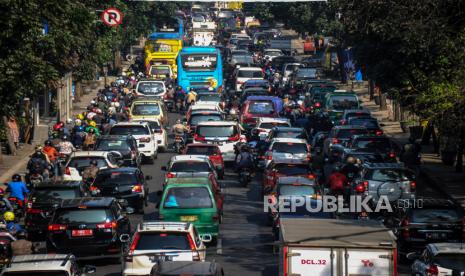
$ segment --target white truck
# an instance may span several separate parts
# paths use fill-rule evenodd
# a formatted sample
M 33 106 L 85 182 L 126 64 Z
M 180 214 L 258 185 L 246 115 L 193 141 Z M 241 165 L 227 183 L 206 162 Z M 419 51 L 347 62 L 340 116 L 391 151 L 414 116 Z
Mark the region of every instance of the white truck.
M 217 26 L 216 22 L 212 21 L 205 21 L 201 22 L 193 22 L 193 45 L 196 46 L 214 46 L 216 43 L 215 39 L 215 35 L 217 30 Z
M 379 222 L 371 221 L 327 219 L 291 218 L 284 218 L 280 220 L 279 276 L 397 276 L 397 253 L 395 237 L 391 231 L 383 226 Z

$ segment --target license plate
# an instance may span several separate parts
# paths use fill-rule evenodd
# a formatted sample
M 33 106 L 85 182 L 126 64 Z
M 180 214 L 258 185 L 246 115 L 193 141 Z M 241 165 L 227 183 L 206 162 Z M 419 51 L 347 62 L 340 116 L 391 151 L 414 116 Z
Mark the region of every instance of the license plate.
M 191 222 L 196 221 L 198 220 L 198 216 L 181 216 L 180 219 L 181 221 L 186 222 Z
M 149 256 L 149 260 L 152 262 L 165 261 L 172 261 L 174 257 L 170 256 L 162 255 L 164 256 Z
M 87 229 L 83 230 L 72 230 L 72 236 L 78 236 L 76 237 L 87 236 L 92 236 L 93 234 L 93 230 L 91 229 Z

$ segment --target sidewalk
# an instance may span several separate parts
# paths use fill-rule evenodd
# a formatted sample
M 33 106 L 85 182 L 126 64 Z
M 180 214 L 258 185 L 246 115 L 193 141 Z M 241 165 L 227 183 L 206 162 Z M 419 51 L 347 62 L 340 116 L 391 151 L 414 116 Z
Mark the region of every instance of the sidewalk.
M 422 160 L 421 173 L 429 182 L 451 199 L 465 208 L 465 173 L 455 173 L 455 166 L 447 166 L 442 163 L 440 156 L 434 153 L 432 145 L 427 146 L 422 146 Z M 392 138 L 401 145 L 406 143 L 409 137 L 409 133 L 403 133 L 400 127 L 400 123 L 397 121 L 388 121 L 388 110 L 379 110 L 379 106 L 372 101 L 369 100 L 368 88 L 362 87 L 362 88 L 353 90 L 358 94 L 364 108 L 365 108 L 371 111 L 373 117 L 377 118 L 383 126 L 384 133 Z

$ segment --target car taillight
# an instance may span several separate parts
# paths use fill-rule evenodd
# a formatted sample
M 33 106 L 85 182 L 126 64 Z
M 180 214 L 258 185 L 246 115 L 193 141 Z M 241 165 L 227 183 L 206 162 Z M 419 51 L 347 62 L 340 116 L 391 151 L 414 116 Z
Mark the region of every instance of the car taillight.
M 99 229 L 116 229 L 117 227 L 117 222 L 115 221 L 111 222 L 109 222 L 98 224 L 95 226 Z
M 265 159 L 268 160 L 272 160 L 273 156 L 272 157 L 272 152 L 271 151 L 267 151 L 265 154 Z
M 427 276 L 435 276 L 439 274 L 438 267 L 435 265 L 433 264 L 432 263 L 426 271 L 427 272 Z
M 175 176 L 175 174 L 168 172 L 170 173 L 166 173 L 165 176 L 165 178 L 174 178 Z
M 412 192 L 416 190 L 416 182 L 415 181 L 411 181 L 410 184 L 410 191 Z
M 358 184 L 355 188 L 356 192 L 359 193 L 364 193 L 365 191 L 365 186 L 361 184 Z
M 310 173 L 310 174 L 307 175 L 307 178 L 310 179 L 315 179 L 316 178 L 315 175 Z
M 228 138 L 228 141 L 238 141 L 240 139 L 240 135 L 239 134 L 235 134 L 237 135 Z
M 69 167 L 66 167 L 64 173 L 67 175 L 71 175 L 71 172 Z
M 50 224 L 52 225 L 48 225 L 48 231 L 62 231 L 67 229 L 67 226 L 66 225 L 58 224 Z
M 375 134 L 378 135 L 378 136 L 383 134 L 383 131 L 379 130 L 376 130 Z
M 345 125 L 347 121 L 345 120 L 340 120 L 340 124 L 343 125 Z
M 408 238 L 410 237 L 409 226 L 408 228 L 409 224 L 409 220 L 408 219 L 404 219 L 401 224 L 402 228 L 402 235 L 404 238 Z
M 150 140 L 150 137 L 143 137 L 138 140 L 141 142 L 150 142 L 151 138 Z
M 205 137 L 198 134 L 194 134 L 194 137 L 193 137 L 195 141 L 205 141 L 206 139 Z
M 131 262 L 133 261 L 133 257 L 132 255 L 136 248 L 138 244 L 140 237 L 139 233 L 135 233 L 134 236 L 133 240 L 130 246 L 129 253 L 129 254 L 125 256 L 125 261 L 127 262 Z
M 395 158 L 396 156 L 397 155 L 393 152 L 391 152 L 388 154 L 389 158 Z
M 137 184 L 132 187 L 132 192 L 138 193 L 142 193 L 143 189 L 143 185 L 139 184 Z
M 317 102 L 313 105 L 317 108 L 321 107 L 321 103 Z
M 217 214 L 214 214 L 212 217 L 212 221 L 214 222 L 218 222 L 220 218 L 221 217 Z
M 42 213 L 42 210 L 38 209 L 31 208 L 27 208 L 26 212 L 29 214 L 38 214 Z
M 363 181 L 362 184 L 364 187 L 366 191 L 368 188 L 369 182 L 367 181 Z
M 339 142 L 340 141 L 336 138 L 333 138 L 332 140 L 332 144 L 338 144 Z
M 161 134 L 163 133 L 163 129 L 161 128 L 159 129 L 155 129 L 154 133 Z

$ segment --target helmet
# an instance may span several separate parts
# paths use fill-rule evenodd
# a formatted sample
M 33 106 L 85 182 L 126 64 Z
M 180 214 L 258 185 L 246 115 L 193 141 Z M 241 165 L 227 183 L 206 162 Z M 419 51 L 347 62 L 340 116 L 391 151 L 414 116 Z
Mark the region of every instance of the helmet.
M 0 196 L 2 196 L 6 193 L 5 192 L 3 188 L 0 188 Z
M 355 164 L 356 163 L 356 159 L 353 157 L 351 156 L 347 158 L 347 163 L 350 164 Z
M 95 128 L 97 126 L 95 121 L 90 121 L 88 125 Z
M 95 100 L 91 100 L 90 104 L 93 105 L 97 104 L 96 103 L 96 101 Z
M 9 211 L 8 211 L 4 213 L 4 220 L 8 222 L 10 221 L 14 221 L 15 220 L 15 216 L 13 212 Z
M 76 118 L 82 121 L 84 119 L 84 115 L 83 114 L 79 114 L 75 117 L 78 117 Z
M 114 105 L 117 109 L 118 108 L 120 107 L 120 103 L 119 102 L 115 102 Z
M 63 135 L 62 138 L 65 142 L 66 141 L 68 140 L 68 136 L 67 135 Z
M 229 113 L 231 115 L 236 115 L 237 113 L 235 109 L 231 109 Z
M 98 164 L 97 160 L 91 160 L 90 162 L 90 166 L 91 165 L 97 166 Z
M 170 89 L 173 87 L 170 83 L 168 86 L 169 90 Z
M 97 115 L 98 114 L 103 114 L 102 110 L 98 108 L 96 110 Z
M 43 148 L 41 145 L 37 145 L 35 148 L 36 153 L 37 152 L 41 152 Z
M 53 126 L 53 130 L 55 131 L 59 131 L 64 125 L 64 124 L 63 122 L 59 122 L 57 123 Z
M 12 181 L 17 182 L 21 181 L 21 176 L 18 174 L 14 174 L 12 177 Z
M 289 98 L 289 96 L 290 95 L 286 94 L 285 93 L 284 98 Z
M 82 120 L 81 119 L 77 119 L 76 118 L 75 123 L 76 126 L 80 126 L 82 124 Z
M 115 102 L 111 102 L 110 106 L 113 107 L 115 106 Z
M 180 118 L 179 120 L 178 118 L 176 121 L 176 124 L 180 124 L 181 122 Z
M 45 146 L 51 146 L 52 144 L 50 140 L 46 140 L 44 143 Z

